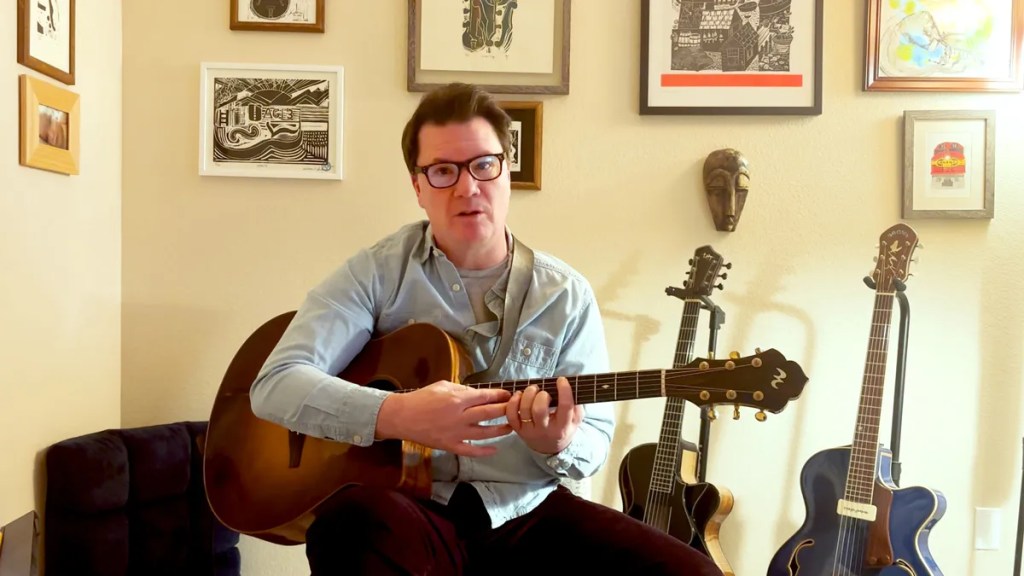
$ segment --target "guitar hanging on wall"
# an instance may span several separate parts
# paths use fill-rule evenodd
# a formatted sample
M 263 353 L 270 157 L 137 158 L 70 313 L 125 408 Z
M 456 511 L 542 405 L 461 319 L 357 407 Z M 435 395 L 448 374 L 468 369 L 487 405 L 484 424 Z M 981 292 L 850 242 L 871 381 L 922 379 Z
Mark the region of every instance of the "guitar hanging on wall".
M 931 529 L 945 513 L 946 501 L 942 493 L 923 487 L 898 488 L 891 479 L 892 454 L 878 443 L 890 324 L 895 290 L 904 291 L 911 257 L 918 243 L 916 233 L 902 222 L 889 228 L 881 235 L 876 267 L 867 282 L 875 288 L 876 294 L 859 406 L 852 445 L 825 450 L 815 454 L 806 462 L 801 475 L 801 489 L 806 508 L 805 524 L 776 552 L 769 566 L 768 576 L 819 576 L 825 574 L 849 576 L 942 576 L 930 553 L 927 540 Z
M 680 540 L 710 557 L 726 576 L 734 576 L 733 571 L 720 546 L 718 535 L 721 524 L 732 509 L 733 501 L 731 492 L 697 480 L 698 451 L 692 443 L 684 441 L 681 435 L 685 404 L 683 398 L 667 398 L 658 442 L 642 444 L 629 450 L 620 464 L 619 485 L 625 513 Z M 718 272 L 723 266 L 722 257 L 709 246 L 703 246 L 695 250 L 683 289 L 670 288 L 665 291 L 685 301 L 675 350 L 674 367 L 682 367 L 692 360 L 701 307 L 715 307 L 708 299 L 714 288 L 723 288 L 716 281 L 727 276 Z

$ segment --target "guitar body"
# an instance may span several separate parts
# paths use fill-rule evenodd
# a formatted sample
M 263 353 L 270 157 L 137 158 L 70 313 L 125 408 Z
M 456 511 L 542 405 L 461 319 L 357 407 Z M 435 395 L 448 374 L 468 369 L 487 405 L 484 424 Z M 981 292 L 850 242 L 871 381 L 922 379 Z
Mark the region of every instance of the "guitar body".
M 891 479 L 891 453 L 883 448 L 879 457 L 879 471 L 874 488 L 874 503 L 878 508 L 876 521 L 870 524 L 857 520 L 849 521 L 866 528 L 861 539 L 866 550 L 879 543 L 881 536 L 888 535 L 892 555 L 888 562 L 878 561 L 876 566 L 869 566 L 865 558 L 868 554 L 841 554 L 837 565 L 837 553 L 842 517 L 836 513 L 838 501 L 843 498 L 851 454 L 850 447 L 839 447 L 818 452 L 807 461 L 801 473 L 801 487 L 806 509 L 805 523 L 777 552 L 769 565 L 768 576 L 818 576 L 835 574 L 845 576 L 943 576 L 930 553 L 927 540 L 931 529 L 945 513 L 946 499 L 940 492 L 921 487 L 897 488 Z
M 620 463 L 619 476 L 620 493 L 623 503 L 623 511 L 628 515 L 643 522 L 645 517 L 646 507 L 651 490 L 651 471 L 655 461 L 657 443 L 646 443 L 631 448 Z M 671 494 L 663 494 L 660 503 L 664 510 L 658 516 L 667 523 L 667 533 L 692 546 L 699 545 L 696 529 L 691 522 L 684 503 L 684 484 L 676 480 L 673 484 Z
M 697 459 L 696 447 L 684 441 L 682 460 L 684 473 L 681 480 L 674 481 L 671 495 L 666 495 L 662 503 L 668 510 L 662 513 L 667 520 L 667 533 L 711 558 L 723 572 L 724 576 L 735 576 L 720 544 L 719 534 L 722 523 L 732 510 L 734 503 L 733 494 L 727 489 L 720 489 L 709 483 L 696 481 L 693 468 Z M 620 464 L 619 483 L 624 513 L 640 521 L 644 521 L 647 502 L 651 491 L 651 471 L 655 463 L 657 443 L 645 443 L 630 449 Z
M 228 368 L 214 402 L 204 448 L 204 480 L 208 500 L 217 518 L 229 528 L 279 544 L 291 545 L 305 543 L 305 533 L 317 515 L 330 509 L 330 497 L 349 484 L 370 484 L 397 488 L 428 498 L 431 487 L 429 451 L 420 445 L 397 441 L 376 442 L 366 447 L 291 433 L 288 429 L 256 417 L 251 410 L 249 390 L 259 371 L 290 322 L 294 311 L 275 317 L 258 328 L 239 349 Z M 440 380 L 459 381 L 472 366 L 456 342 L 441 330 L 428 324 L 414 324 L 367 344 L 339 377 L 359 384 L 388 389 L 418 388 Z

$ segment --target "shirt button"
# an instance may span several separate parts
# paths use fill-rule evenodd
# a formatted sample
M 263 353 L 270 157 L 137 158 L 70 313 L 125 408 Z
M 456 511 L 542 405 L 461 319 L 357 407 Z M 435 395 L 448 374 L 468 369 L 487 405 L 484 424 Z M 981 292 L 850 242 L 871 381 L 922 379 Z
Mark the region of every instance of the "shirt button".
M 451 287 L 454 292 L 458 292 L 461 290 L 461 286 L 459 284 L 455 283 Z
M 532 352 L 532 350 L 531 349 L 527 347 L 528 348 L 523 348 L 522 353 L 526 356 L 530 356 Z
M 357 444 L 362 442 L 362 438 L 361 435 L 355 435 L 353 438 L 354 443 L 356 443 Z
M 417 321 L 413 318 L 410 318 L 407 323 L 407 324 L 411 325 L 415 323 Z

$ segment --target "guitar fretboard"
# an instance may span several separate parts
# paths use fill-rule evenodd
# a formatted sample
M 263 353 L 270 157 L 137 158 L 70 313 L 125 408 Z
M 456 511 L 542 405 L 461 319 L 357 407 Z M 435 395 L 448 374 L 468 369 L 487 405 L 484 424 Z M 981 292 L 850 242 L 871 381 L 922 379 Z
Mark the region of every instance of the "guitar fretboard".
M 889 332 L 891 321 L 894 294 L 878 292 L 876 295 L 857 419 L 845 492 L 845 499 L 868 504 L 872 502 L 875 478 L 877 473 L 878 441 L 888 350 Z

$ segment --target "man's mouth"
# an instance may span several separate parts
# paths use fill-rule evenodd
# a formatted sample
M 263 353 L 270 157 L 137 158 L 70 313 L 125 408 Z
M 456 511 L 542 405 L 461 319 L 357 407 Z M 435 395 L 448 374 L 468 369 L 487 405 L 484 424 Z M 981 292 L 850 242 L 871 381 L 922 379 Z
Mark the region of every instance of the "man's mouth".
M 464 211 L 460 211 L 457 215 L 461 217 L 473 216 L 482 215 L 484 211 L 480 210 L 468 210 Z

